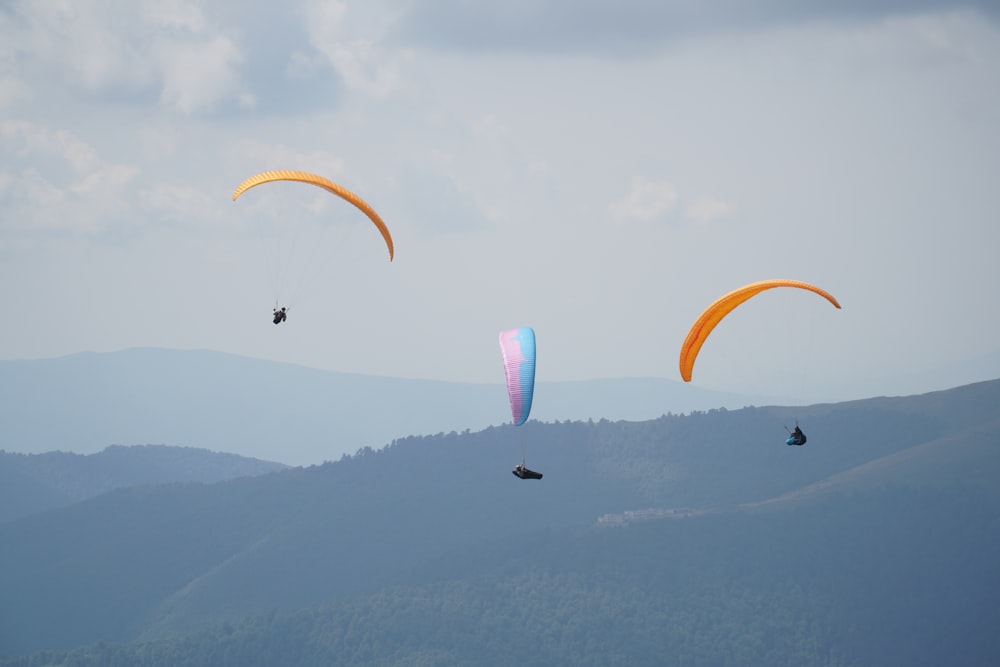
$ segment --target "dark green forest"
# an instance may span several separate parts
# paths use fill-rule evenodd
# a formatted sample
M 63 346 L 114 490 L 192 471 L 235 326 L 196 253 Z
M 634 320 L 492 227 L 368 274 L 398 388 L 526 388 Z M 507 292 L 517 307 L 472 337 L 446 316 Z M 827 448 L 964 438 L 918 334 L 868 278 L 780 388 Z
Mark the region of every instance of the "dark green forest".
M 921 396 L 795 408 L 774 407 L 675 415 L 647 422 L 542 423 L 406 439 L 326 465 L 213 484 L 181 484 L 120 490 L 68 507 L 0 525 L 0 633 L 4 665 L 991 665 L 1000 659 L 1000 567 L 1000 412 L 1000 381 Z M 529 464 L 546 473 L 541 482 L 518 481 L 509 471 L 520 456 L 523 436 Z M 797 417 L 811 439 L 802 449 L 783 446 L 783 422 Z M 648 508 L 667 518 L 609 523 L 598 518 Z

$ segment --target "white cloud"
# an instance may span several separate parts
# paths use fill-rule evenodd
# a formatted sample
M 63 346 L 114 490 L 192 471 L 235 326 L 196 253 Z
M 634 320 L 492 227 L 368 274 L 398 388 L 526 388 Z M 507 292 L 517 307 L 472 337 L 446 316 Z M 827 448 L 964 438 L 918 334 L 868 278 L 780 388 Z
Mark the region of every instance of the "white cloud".
M 99 161 L 93 148 L 65 130 L 51 130 L 26 121 L 2 120 L 0 124 L 0 139 L 10 146 L 14 147 L 19 155 L 24 156 L 40 153 L 57 154 L 79 172 L 88 171 L 96 167 Z
M 65 199 L 64 191 L 48 181 L 33 168 L 29 168 L 11 179 L 18 189 L 18 197 L 31 203 L 58 205 Z
M 109 191 L 118 191 L 124 188 L 136 175 L 139 171 L 137 167 L 130 165 L 118 165 L 111 164 L 102 166 L 96 170 L 83 176 L 81 180 L 69 186 L 74 194 L 85 195 Z
M 93 100 L 102 95 L 157 96 L 167 108 L 187 114 L 214 110 L 226 102 L 244 106 L 254 103 L 239 80 L 243 54 L 236 38 L 228 34 L 225 26 L 212 24 L 197 4 L 180 0 L 136 2 L 123 5 L 96 0 L 67 3 L 36 2 L 16 4 L 9 20 L 0 21 L 0 42 L 7 45 L 0 61 L 19 62 L 17 82 L 0 85 L 0 104 L 14 92 L 21 90 L 83 93 Z
M 475 133 L 486 137 L 490 139 L 499 139 L 508 131 L 495 114 L 488 114 L 477 119 L 473 122 L 472 127 Z
M 398 67 L 395 61 L 371 64 L 375 59 L 375 50 L 369 41 L 359 40 L 354 42 L 335 46 L 327 52 L 334 67 L 341 75 L 348 87 L 360 91 L 377 98 L 387 97 L 396 89 L 399 82 Z
M 240 50 L 233 41 L 223 35 L 215 35 L 205 42 L 176 42 L 161 44 L 156 51 L 163 78 L 161 99 L 166 105 L 186 114 L 215 109 L 224 100 L 236 98 L 242 106 L 252 105 L 253 101 L 240 86 L 238 69 L 243 57 Z
M 685 218 L 696 223 L 707 223 L 722 219 L 730 215 L 732 211 L 732 206 L 725 202 L 708 198 L 699 198 L 685 208 L 684 213 Z
M 311 44 L 326 57 L 348 87 L 375 98 L 384 98 L 395 91 L 399 84 L 399 59 L 388 54 L 370 38 L 345 38 L 347 18 L 347 4 L 341 0 L 323 2 L 310 2 L 305 9 L 306 24 Z
M 26 98 L 29 92 L 28 88 L 17 76 L 17 55 L 13 40 L 7 40 L 4 36 L 13 35 L 16 29 L 4 13 L 0 12 L 0 110 L 5 108 L 14 102 Z
M 51 229 L 69 229 L 85 232 L 100 232 L 113 227 L 117 215 L 128 208 L 125 190 L 139 172 L 138 166 L 117 164 L 102 159 L 94 148 L 66 130 L 54 130 L 25 121 L 0 121 L 0 144 L 14 159 L 5 164 L 0 176 L 6 182 L 12 206 L 5 218 L 6 227 L 24 229 L 36 226 Z
M 142 51 L 146 35 L 135 25 L 134 14 L 126 9 L 109 18 L 93 3 L 21 3 L 16 9 L 22 24 L 3 26 L 9 30 L 20 56 L 30 63 L 40 66 L 47 76 L 56 78 L 66 85 L 94 93 L 114 89 L 135 89 L 150 84 L 154 77 L 148 59 Z
M 208 218 L 215 222 L 227 220 L 224 216 L 214 214 L 219 208 L 219 198 L 211 198 L 203 192 L 191 186 L 164 184 L 142 190 L 139 197 L 141 205 L 146 209 L 165 219 L 191 226 L 198 225 Z
M 610 208 L 611 217 L 616 223 L 621 224 L 630 222 L 651 223 L 663 218 L 673 210 L 677 201 L 677 192 L 671 183 L 663 181 L 649 181 L 637 176 L 633 181 L 630 192 L 621 200 L 613 204 Z
M 199 32 L 205 29 L 207 22 L 200 8 L 193 3 L 182 0 L 159 0 L 148 5 L 145 9 L 147 19 L 152 23 L 167 27 L 183 29 L 195 33 Z

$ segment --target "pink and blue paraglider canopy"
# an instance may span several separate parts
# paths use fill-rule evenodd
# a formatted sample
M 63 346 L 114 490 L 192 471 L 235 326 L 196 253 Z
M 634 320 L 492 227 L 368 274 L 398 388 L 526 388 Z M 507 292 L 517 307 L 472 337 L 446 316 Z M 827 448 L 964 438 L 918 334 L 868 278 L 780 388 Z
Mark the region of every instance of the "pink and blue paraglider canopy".
M 534 329 L 527 327 L 500 332 L 499 339 L 505 371 L 509 398 L 514 425 L 519 426 L 527 420 L 531 409 L 535 372 L 536 346 Z

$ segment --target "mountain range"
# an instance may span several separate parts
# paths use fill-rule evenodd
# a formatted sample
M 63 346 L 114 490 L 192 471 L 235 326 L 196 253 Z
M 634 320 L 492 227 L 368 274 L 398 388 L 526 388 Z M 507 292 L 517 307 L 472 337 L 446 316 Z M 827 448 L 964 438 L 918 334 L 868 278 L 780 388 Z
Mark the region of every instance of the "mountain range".
M 391 378 L 339 373 L 209 351 L 137 348 L 107 353 L 81 353 L 53 359 L 0 361 L 0 449 L 26 454 L 62 450 L 90 455 L 110 445 L 163 444 L 201 448 L 296 465 L 318 464 L 367 447 L 382 447 L 394 438 L 480 429 L 510 421 L 508 402 L 501 372 L 495 385 Z M 776 402 L 773 398 L 710 391 L 664 379 L 637 378 L 566 382 L 538 382 L 534 416 L 542 421 L 600 419 L 651 419 L 665 414 Z
M 220 481 L 131 486 L 0 525 L 0 665 L 203 664 L 711 665 L 993 665 L 999 660 L 1000 560 L 1000 384 L 998 380 L 928 394 L 796 407 L 771 406 L 707 410 L 640 421 L 601 419 L 491 427 L 478 431 L 406 437 L 327 463 Z M 796 417 L 810 439 L 803 448 L 784 445 L 785 427 Z M 522 456 L 545 477 L 539 481 L 518 480 L 509 471 Z
M 187 447 L 172 447 L 164 445 L 141 445 L 129 446 L 113 445 L 95 454 L 85 455 L 57 451 L 39 454 L 22 454 L 0 451 L 0 522 L 67 505 L 123 487 L 183 482 L 197 482 L 208 483 L 241 477 L 259 475 L 285 468 L 283 464 Z

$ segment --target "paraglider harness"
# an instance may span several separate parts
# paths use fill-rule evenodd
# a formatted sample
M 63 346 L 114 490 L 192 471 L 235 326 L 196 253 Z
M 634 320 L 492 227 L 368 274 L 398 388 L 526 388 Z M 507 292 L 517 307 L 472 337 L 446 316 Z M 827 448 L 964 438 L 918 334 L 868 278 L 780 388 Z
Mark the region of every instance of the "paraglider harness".
M 279 309 L 274 307 L 273 323 L 276 325 L 286 320 L 287 315 L 285 306 Z
M 786 440 L 786 445 L 793 446 L 799 446 L 803 445 L 808 441 L 806 436 L 799 427 L 796 420 L 794 431 L 789 431 L 790 435 Z M 786 431 L 788 430 L 786 426 Z
M 527 469 L 522 460 L 512 471 L 513 474 L 521 479 L 542 479 L 543 475 L 544 474 Z

